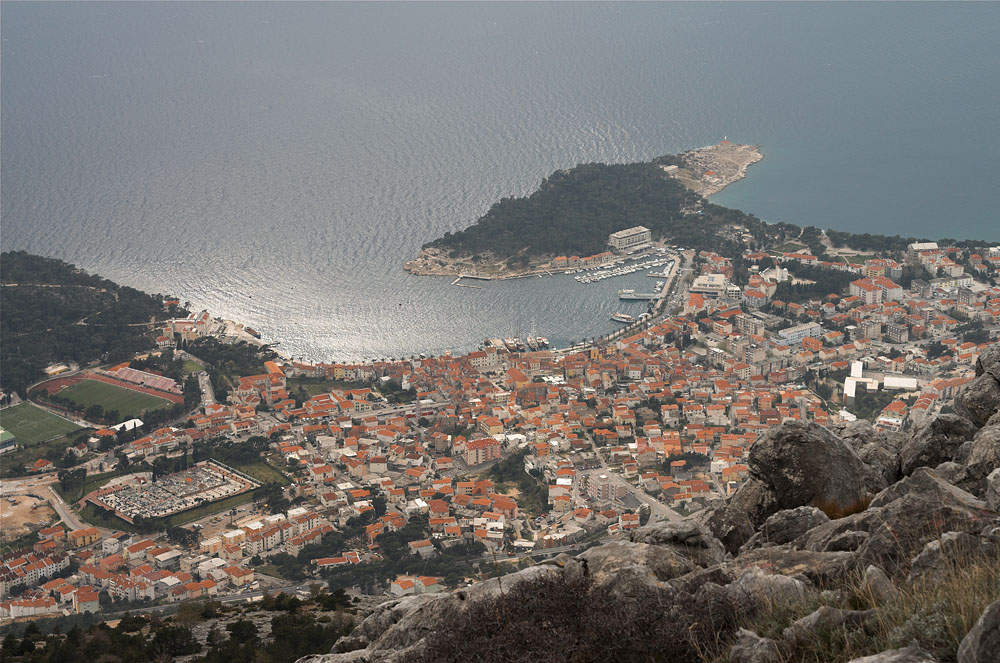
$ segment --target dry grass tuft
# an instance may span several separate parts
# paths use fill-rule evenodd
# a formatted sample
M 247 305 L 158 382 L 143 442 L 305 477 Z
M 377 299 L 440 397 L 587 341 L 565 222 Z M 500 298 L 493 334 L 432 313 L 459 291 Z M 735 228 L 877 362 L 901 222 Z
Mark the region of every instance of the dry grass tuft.
M 975 551 L 942 562 L 941 573 L 932 580 L 912 584 L 896 581 L 897 596 L 880 601 L 866 584 L 861 573 L 843 587 L 838 598 L 812 596 L 800 602 L 768 606 L 740 626 L 779 641 L 782 663 L 836 663 L 901 647 L 914 646 L 924 649 L 943 663 L 954 663 L 959 643 L 988 605 L 1000 597 L 1000 553 Z M 875 610 L 874 618 L 863 628 L 851 627 L 813 633 L 811 639 L 794 644 L 781 641 L 782 631 L 794 621 L 811 613 L 821 605 L 856 610 Z M 702 660 L 718 663 L 727 659 L 728 649 L 726 645 Z
M 872 496 L 868 495 L 857 498 L 853 503 L 843 507 L 831 501 L 825 500 L 815 500 L 812 505 L 824 512 L 830 519 L 834 520 L 865 511 L 872 501 Z

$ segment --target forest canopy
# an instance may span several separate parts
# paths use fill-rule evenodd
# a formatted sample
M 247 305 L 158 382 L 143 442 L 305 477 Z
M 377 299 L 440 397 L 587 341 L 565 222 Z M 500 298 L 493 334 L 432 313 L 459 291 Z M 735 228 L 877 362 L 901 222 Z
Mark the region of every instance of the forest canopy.
M 527 197 L 502 199 L 472 226 L 456 233 L 450 233 L 424 246 L 447 250 L 453 257 L 489 254 L 500 258 L 535 257 L 560 254 L 586 256 L 606 250 L 608 235 L 615 231 L 639 225 L 649 228 L 655 238 L 665 237 L 676 243 L 697 248 L 717 246 L 716 231 L 725 223 L 749 221 L 753 218 L 738 211 L 705 204 L 699 195 L 688 190 L 659 167 L 671 157 L 663 157 L 653 162 L 611 165 L 595 163 L 579 165 L 572 169 L 557 171 L 543 181 L 538 189 Z
M 0 334 L 4 341 L 0 346 L 0 388 L 17 390 L 21 395 L 28 386 L 44 376 L 42 369 L 53 362 L 74 361 L 83 364 L 93 360 L 113 362 L 128 360 L 135 353 L 152 347 L 151 327 L 145 323 L 165 318 L 169 312 L 163 309 L 163 297 L 148 294 L 87 273 L 62 261 L 29 254 L 23 251 L 0 253 L 0 310 Z

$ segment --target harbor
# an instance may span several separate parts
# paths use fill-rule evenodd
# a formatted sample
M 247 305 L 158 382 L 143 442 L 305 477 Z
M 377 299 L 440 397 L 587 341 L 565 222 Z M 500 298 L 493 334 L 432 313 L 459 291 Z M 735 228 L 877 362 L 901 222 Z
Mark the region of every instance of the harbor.
M 549 340 L 545 337 L 540 337 L 528 336 L 523 340 L 519 337 L 493 338 L 485 338 L 481 347 L 490 347 L 505 348 L 511 352 L 516 352 L 535 351 L 544 349 L 549 346 Z
M 573 270 L 565 272 L 566 274 L 579 273 L 573 280 L 587 284 L 601 281 L 610 278 L 628 275 L 653 267 L 665 266 L 663 272 L 669 272 L 670 268 L 669 263 L 673 262 L 672 258 L 662 256 L 630 264 L 626 262 L 616 266 Z

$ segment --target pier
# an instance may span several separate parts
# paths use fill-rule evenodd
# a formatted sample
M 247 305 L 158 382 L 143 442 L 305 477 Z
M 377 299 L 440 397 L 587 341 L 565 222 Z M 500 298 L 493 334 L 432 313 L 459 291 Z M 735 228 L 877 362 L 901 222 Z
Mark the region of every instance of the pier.
M 620 300 L 641 301 L 648 301 L 656 299 L 660 297 L 660 293 L 638 293 L 633 290 L 619 290 L 618 295 Z
M 482 286 L 478 285 L 469 284 L 461 283 L 462 279 L 470 279 L 491 280 L 487 277 L 464 275 L 460 274 L 450 285 L 454 286 L 477 289 L 482 289 Z

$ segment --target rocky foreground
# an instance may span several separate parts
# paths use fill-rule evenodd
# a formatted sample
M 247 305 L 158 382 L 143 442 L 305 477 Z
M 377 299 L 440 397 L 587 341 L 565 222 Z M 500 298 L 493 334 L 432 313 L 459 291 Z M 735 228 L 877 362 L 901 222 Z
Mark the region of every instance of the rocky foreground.
M 728 661 L 732 663 L 772 663 L 808 660 L 849 661 L 856 663 L 998 663 L 1000 647 L 1000 345 L 981 355 L 975 381 L 956 399 L 955 414 L 941 415 L 909 434 L 887 435 L 862 422 L 829 428 L 790 421 L 764 435 L 749 451 L 750 478 L 726 504 L 696 520 L 636 530 L 629 539 L 594 547 L 574 557 L 563 555 L 531 568 L 448 594 L 413 596 L 383 603 L 329 654 L 301 659 L 310 663 L 460 661 Z

